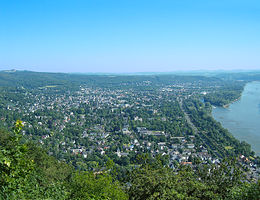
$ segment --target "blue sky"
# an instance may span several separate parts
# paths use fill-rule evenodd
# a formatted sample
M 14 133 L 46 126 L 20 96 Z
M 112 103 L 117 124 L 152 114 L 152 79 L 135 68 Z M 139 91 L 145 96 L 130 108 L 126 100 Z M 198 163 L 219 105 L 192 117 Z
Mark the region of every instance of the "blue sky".
M 0 0 L 0 70 L 13 68 L 37 71 L 62 72 L 165 72 L 180 70 L 198 70 L 205 69 L 209 70 L 222 69 L 260 69 L 260 1 L 255 0 L 123 0 Z

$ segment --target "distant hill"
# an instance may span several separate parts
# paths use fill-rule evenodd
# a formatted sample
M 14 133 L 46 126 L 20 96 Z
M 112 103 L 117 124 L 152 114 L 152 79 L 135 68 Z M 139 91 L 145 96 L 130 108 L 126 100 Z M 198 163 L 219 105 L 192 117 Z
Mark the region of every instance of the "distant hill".
M 68 86 L 70 87 L 77 86 L 81 84 L 86 84 L 94 86 L 103 86 L 101 87 L 113 86 L 125 83 L 133 85 L 137 83 L 141 83 L 144 81 L 149 81 L 154 84 L 177 83 L 179 82 L 205 80 L 206 81 L 221 81 L 220 79 L 216 78 L 200 76 L 186 75 L 178 75 L 168 74 L 160 75 L 162 74 L 146 75 L 110 75 L 93 75 L 79 74 L 57 73 L 38 72 L 26 71 L 6 70 L 0 72 L 0 85 L 2 86 L 17 87 L 22 86 L 26 88 L 42 87 L 48 85 Z

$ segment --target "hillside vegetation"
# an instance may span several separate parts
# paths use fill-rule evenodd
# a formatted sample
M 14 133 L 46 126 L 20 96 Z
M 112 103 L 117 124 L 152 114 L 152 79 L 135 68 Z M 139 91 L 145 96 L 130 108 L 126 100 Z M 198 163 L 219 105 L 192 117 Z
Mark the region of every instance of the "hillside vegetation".
M 22 121 L 17 121 L 13 128 L 13 132 L 9 133 L 4 130 L 0 130 L 0 168 L 1 172 L 0 177 L 0 199 L 91 199 L 95 200 L 108 199 L 195 199 L 259 199 L 260 195 L 260 182 L 256 183 L 248 183 L 244 181 L 243 174 L 236 166 L 236 162 L 232 159 L 223 161 L 220 167 L 197 165 L 198 167 L 194 170 L 188 167 L 181 167 L 175 172 L 163 164 L 163 157 L 159 156 L 154 159 L 145 154 L 139 155 L 136 161 L 136 167 L 127 173 L 125 179 L 120 182 L 115 178 L 116 171 L 114 169 L 112 161 L 108 162 L 106 168 L 95 172 L 91 171 L 76 171 L 69 165 L 49 156 L 40 148 L 31 143 L 23 143 L 20 132 L 23 126 Z

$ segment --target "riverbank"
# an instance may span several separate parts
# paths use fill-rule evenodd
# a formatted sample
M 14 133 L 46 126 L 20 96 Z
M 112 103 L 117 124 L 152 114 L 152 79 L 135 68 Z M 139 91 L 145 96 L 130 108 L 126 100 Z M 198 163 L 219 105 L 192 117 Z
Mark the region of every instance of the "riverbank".
M 234 100 L 229 103 L 222 106 L 223 108 L 227 108 L 232 104 L 241 99 L 242 93 L 241 93 L 239 98 L 238 98 Z
M 247 83 L 240 97 L 236 99 L 228 104 L 224 106 L 217 107 L 213 107 L 212 114 L 215 120 L 220 122 L 224 128 L 227 128 L 232 134 L 236 138 L 241 141 L 245 141 L 251 145 L 254 152 L 255 150 L 256 155 L 260 156 L 260 122 L 259 124 L 260 118 L 260 82 L 251 82 Z M 228 107 L 230 109 L 225 109 Z

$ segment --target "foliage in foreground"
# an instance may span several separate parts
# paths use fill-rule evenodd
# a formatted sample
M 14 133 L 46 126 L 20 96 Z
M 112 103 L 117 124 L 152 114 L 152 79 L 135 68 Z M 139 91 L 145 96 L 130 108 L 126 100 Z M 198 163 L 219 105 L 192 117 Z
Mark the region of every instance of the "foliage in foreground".
M 41 149 L 32 144 L 23 144 L 19 133 L 22 127 L 22 121 L 17 121 L 12 135 L 0 130 L 0 199 L 56 199 L 92 199 L 90 200 L 113 199 L 151 200 L 158 199 L 162 200 L 177 199 L 190 199 L 194 200 L 199 199 L 223 199 L 256 200 L 260 199 L 260 182 L 256 183 L 250 183 L 246 182 L 240 170 L 232 160 L 225 160 L 218 168 L 215 165 L 199 166 L 195 169 L 183 166 L 179 168 L 177 172 L 164 165 L 165 164 L 162 157 L 155 159 L 150 159 L 147 155 L 139 157 L 139 166 L 129 172 L 125 184 L 127 186 L 124 191 L 121 185 L 111 174 L 114 174 L 113 163 L 103 172 L 75 171 L 72 167 L 65 163 L 57 161 L 55 158 L 49 156 Z
M 23 125 L 21 121 L 17 121 L 12 135 L 4 131 L 0 131 L 0 199 L 56 199 L 93 199 L 97 200 L 104 199 L 128 199 L 118 182 L 112 180 L 112 177 L 108 174 L 102 174 L 96 175 L 92 172 L 76 172 L 67 164 L 58 161 L 54 158 L 49 156 L 41 149 L 32 144 L 21 144 L 21 137 L 19 133 Z
M 224 160 L 218 168 L 214 165 L 200 166 L 195 169 L 189 168 L 191 167 L 181 166 L 176 173 L 168 167 L 162 165 L 160 158 L 155 161 L 151 161 L 147 160 L 138 168 L 132 171 L 129 177 L 130 186 L 128 192 L 130 199 L 137 200 L 147 199 L 152 200 L 158 199 L 162 200 L 177 199 L 189 199 L 194 200 L 205 199 L 209 200 L 214 199 L 235 199 L 240 200 L 245 199 L 252 200 L 256 200 L 260 199 L 260 181 L 257 183 L 247 183 L 244 178 L 242 171 L 237 167 L 235 161 L 231 160 Z

